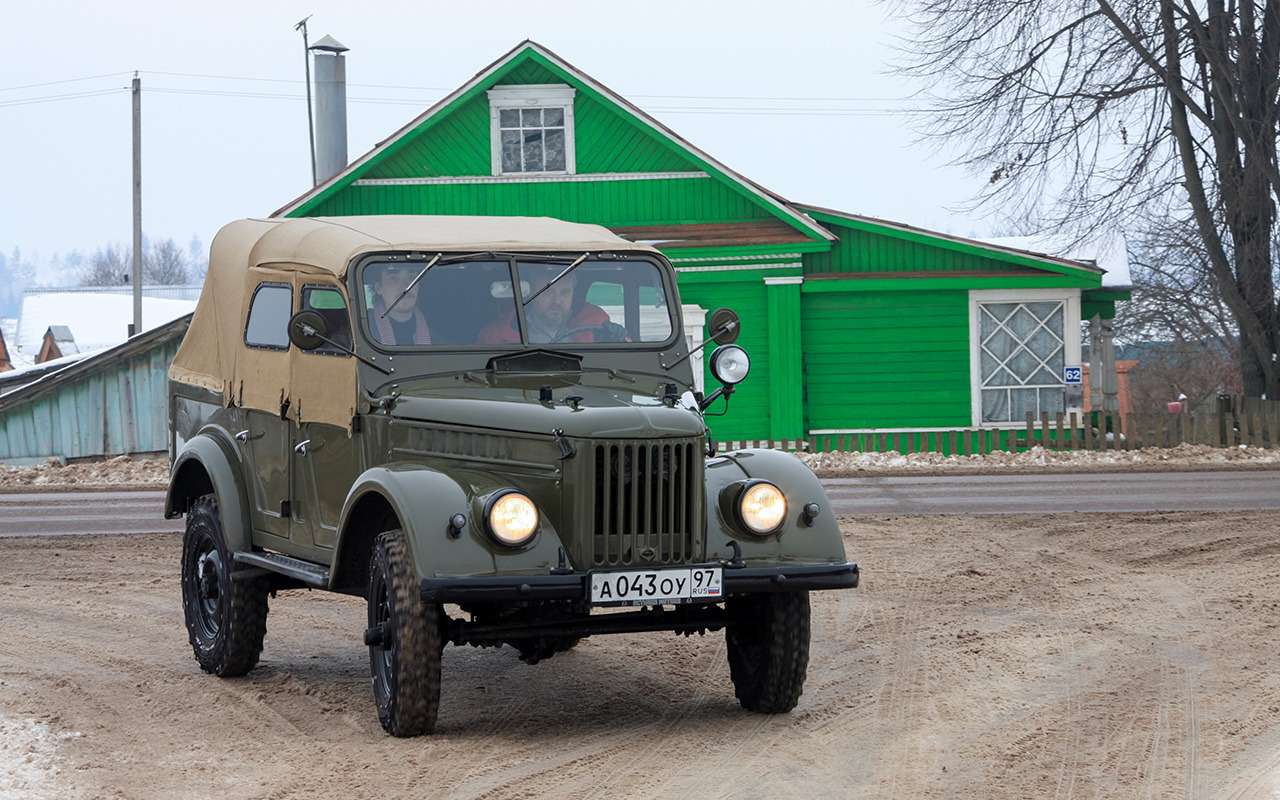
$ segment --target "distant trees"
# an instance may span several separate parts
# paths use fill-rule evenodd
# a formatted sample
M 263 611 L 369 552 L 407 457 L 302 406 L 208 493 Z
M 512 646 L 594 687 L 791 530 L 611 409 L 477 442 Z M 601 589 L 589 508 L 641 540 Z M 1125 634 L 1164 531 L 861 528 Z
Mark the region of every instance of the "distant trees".
M 142 262 L 144 283 L 154 285 L 176 285 L 202 281 L 207 268 L 207 258 L 198 237 L 193 237 L 185 251 L 171 238 L 153 241 L 144 236 Z M 130 283 L 132 274 L 132 249 L 108 244 L 94 251 L 79 276 L 79 284 L 87 286 L 110 286 Z

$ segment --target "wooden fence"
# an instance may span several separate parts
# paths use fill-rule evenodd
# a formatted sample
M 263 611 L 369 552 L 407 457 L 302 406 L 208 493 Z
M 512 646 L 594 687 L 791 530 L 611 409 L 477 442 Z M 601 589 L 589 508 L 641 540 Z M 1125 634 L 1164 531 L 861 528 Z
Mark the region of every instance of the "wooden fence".
M 1222 395 L 1213 411 L 1196 413 L 1130 414 L 1102 412 L 1027 416 L 1025 426 L 1001 429 L 967 429 L 852 433 L 810 437 L 806 440 L 760 440 L 717 442 L 720 450 L 760 447 L 817 453 L 828 452 L 936 452 L 948 455 L 971 455 L 999 451 L 1021 451 L 1037 446 L 1057 450 L 1125 450 L 1174 447 L 1184 443 L 1223 447 L 1245 447 L 1280 448 L 1280 401 Z

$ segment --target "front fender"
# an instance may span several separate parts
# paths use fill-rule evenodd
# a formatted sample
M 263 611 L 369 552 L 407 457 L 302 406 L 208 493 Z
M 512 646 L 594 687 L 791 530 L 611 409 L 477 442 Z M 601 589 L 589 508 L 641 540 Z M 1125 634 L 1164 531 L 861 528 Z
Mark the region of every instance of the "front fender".
M 707 552 L 709 560 L 728 559 L 733 555 L 732 541 L 737 543 L 746 562 L 758 564 L 792 562 L 813 563 L 840 563 L 846 561 L 842 536 L 830 503 L 818 479 L 806 465 L 790 454 L 768 449 L 750 449 L 728 453 L 708 461 L 706 467 Z M 787 518 L 778 532 L 764 538 L 742 530 L 734 519 L 726 516 L 720 502 L 721 494 L 729 485 L 748 478 L 764 479 L 778 485 L 788 500 Z M 805 504 L 818 503 L 820 510 L 811 525 L 803 523 L 801 511 Z
M 204 431 L 188 440 L 175 458 L 165 502 L 165 517 L 170 518 L 179 516 L 186 507 L 188 499 L 185 489 L 191 485 L 193 469 L 200 468 L 208 478 L 218 503 L 220 518 L 226 543 L 232 552 L 246 552 L 252 550 L 250 515 L 243 485 L 232 458 L 216 433 Z
M 527 547 L 512 550 L 490 540 L 476 509 L 476 500 L 499 488 L 511 486 L 510 481 L 485 472 L 470 470 L 454 470 L 448 475 L 430 467 L 416 464 L 398 464 L 371 468 L 360 475 L 353 485 L 344 503 L 335 553 L 341 554 L 350 538 L 359 535 L 361 527 L 357 511 L 372 492 L 387 502 L 398 519 L 419 578 L 447 576 L 473 576 L 522 573 L 543 574 L 556 565 L 561 542 L 556 531 L 544 514 L 537 535 Z M 450 536 L 449 519 L 459 513 L 467 516 L 467 524 L 459 537 Z M 332 580 L 339 578 L 335 569 Z

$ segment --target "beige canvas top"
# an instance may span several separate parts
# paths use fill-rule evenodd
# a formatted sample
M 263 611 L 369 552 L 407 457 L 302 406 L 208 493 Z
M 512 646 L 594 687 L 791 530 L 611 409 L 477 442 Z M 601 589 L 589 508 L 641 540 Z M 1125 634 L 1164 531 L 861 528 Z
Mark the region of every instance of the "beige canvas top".
M 258 219 L 239 220 L 223 227 L 212 241 L 208 272 L 192 322 L 169 371 L 170 379 L 220 393 L 225 404 L 278 414 L 287 400 L 289 419 L 324 422 L 349 428 L 357 402 L 356 360 L 297 350 L 274 350 L 245 346 L 244 335 L 249 308 L 255 289 L 263 282 L 291 285 L 295 312 L 303 286 L 333 286 L 346 295 L 345 278 L 349 266 L 363 254 L 382 251 L 465 252 L 507 251 L 512 252 L 640 251 L 658 253 L 653 247 L 624 240 L 601 226 L 566 222 L 549 218 L 421 216 L 405 215 Z

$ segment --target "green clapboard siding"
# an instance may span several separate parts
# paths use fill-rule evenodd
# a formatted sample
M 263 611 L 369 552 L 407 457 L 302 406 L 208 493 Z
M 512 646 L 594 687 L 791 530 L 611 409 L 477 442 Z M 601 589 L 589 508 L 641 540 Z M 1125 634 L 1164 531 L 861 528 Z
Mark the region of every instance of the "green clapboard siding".
M 768 216 L 766 211 L 717 181 L 701 178 L 615 181 L 385 186 L 354 185 L 330 197 L 307 215 L 434 214 L 517 216 L 534 215 L 613 226 L 752 220 Z
M 802 330 L 809 429 L 936 427 L 970 425 L 970 393 L 968 297 L 966 291 L 904 292 L 802 294 Z
M 751 357 L 751 371 L 745 381 L 739 385 L 729 402 L 729 412 L 724 416 L 707 416 L 706 422 L 717 440 L 768 439 L 769 433 L 770 381 L 766 295 L 764 283 L 756 278 L 742 283 L 680 284 L 681 302 L 701 306 L 709 311 L 721 307 L 729 307 L 738 312 L 743 321 L 742 331 L 737 343 L 745 348 Z M 720 386 L 705 367 L 710 360 L 704 357 L 704 391 L 709 394 Z M 716 414 L 724 408 L 723 401 L 718 401 L 710 410 Z M 708 356 L 715 345 L 709 345 L 706 352 Z
M 910 272 L 990 272 L 1017 271 L 1025 268 L 980 256 L 870 232 L 823 219 L 821 224 L 840 238 L 828 252 L 810 253 L 804 256 L 805 273 Z
M 491 168 L 489 101 L 486 94 L 481 92 L 442 117 L 433 125 L 417 133 L 391 156 L 373 165 L 362 177 L 392 178 L 490 175 Z M 576 168 L 577 173 L 696 171 L 701 169 L 693 161 L 632 118 L 579 91 L 574 101 Z M 540 65 L 525 61 L 492 85 L 535 84 L 563 84 L 562 79 Z

